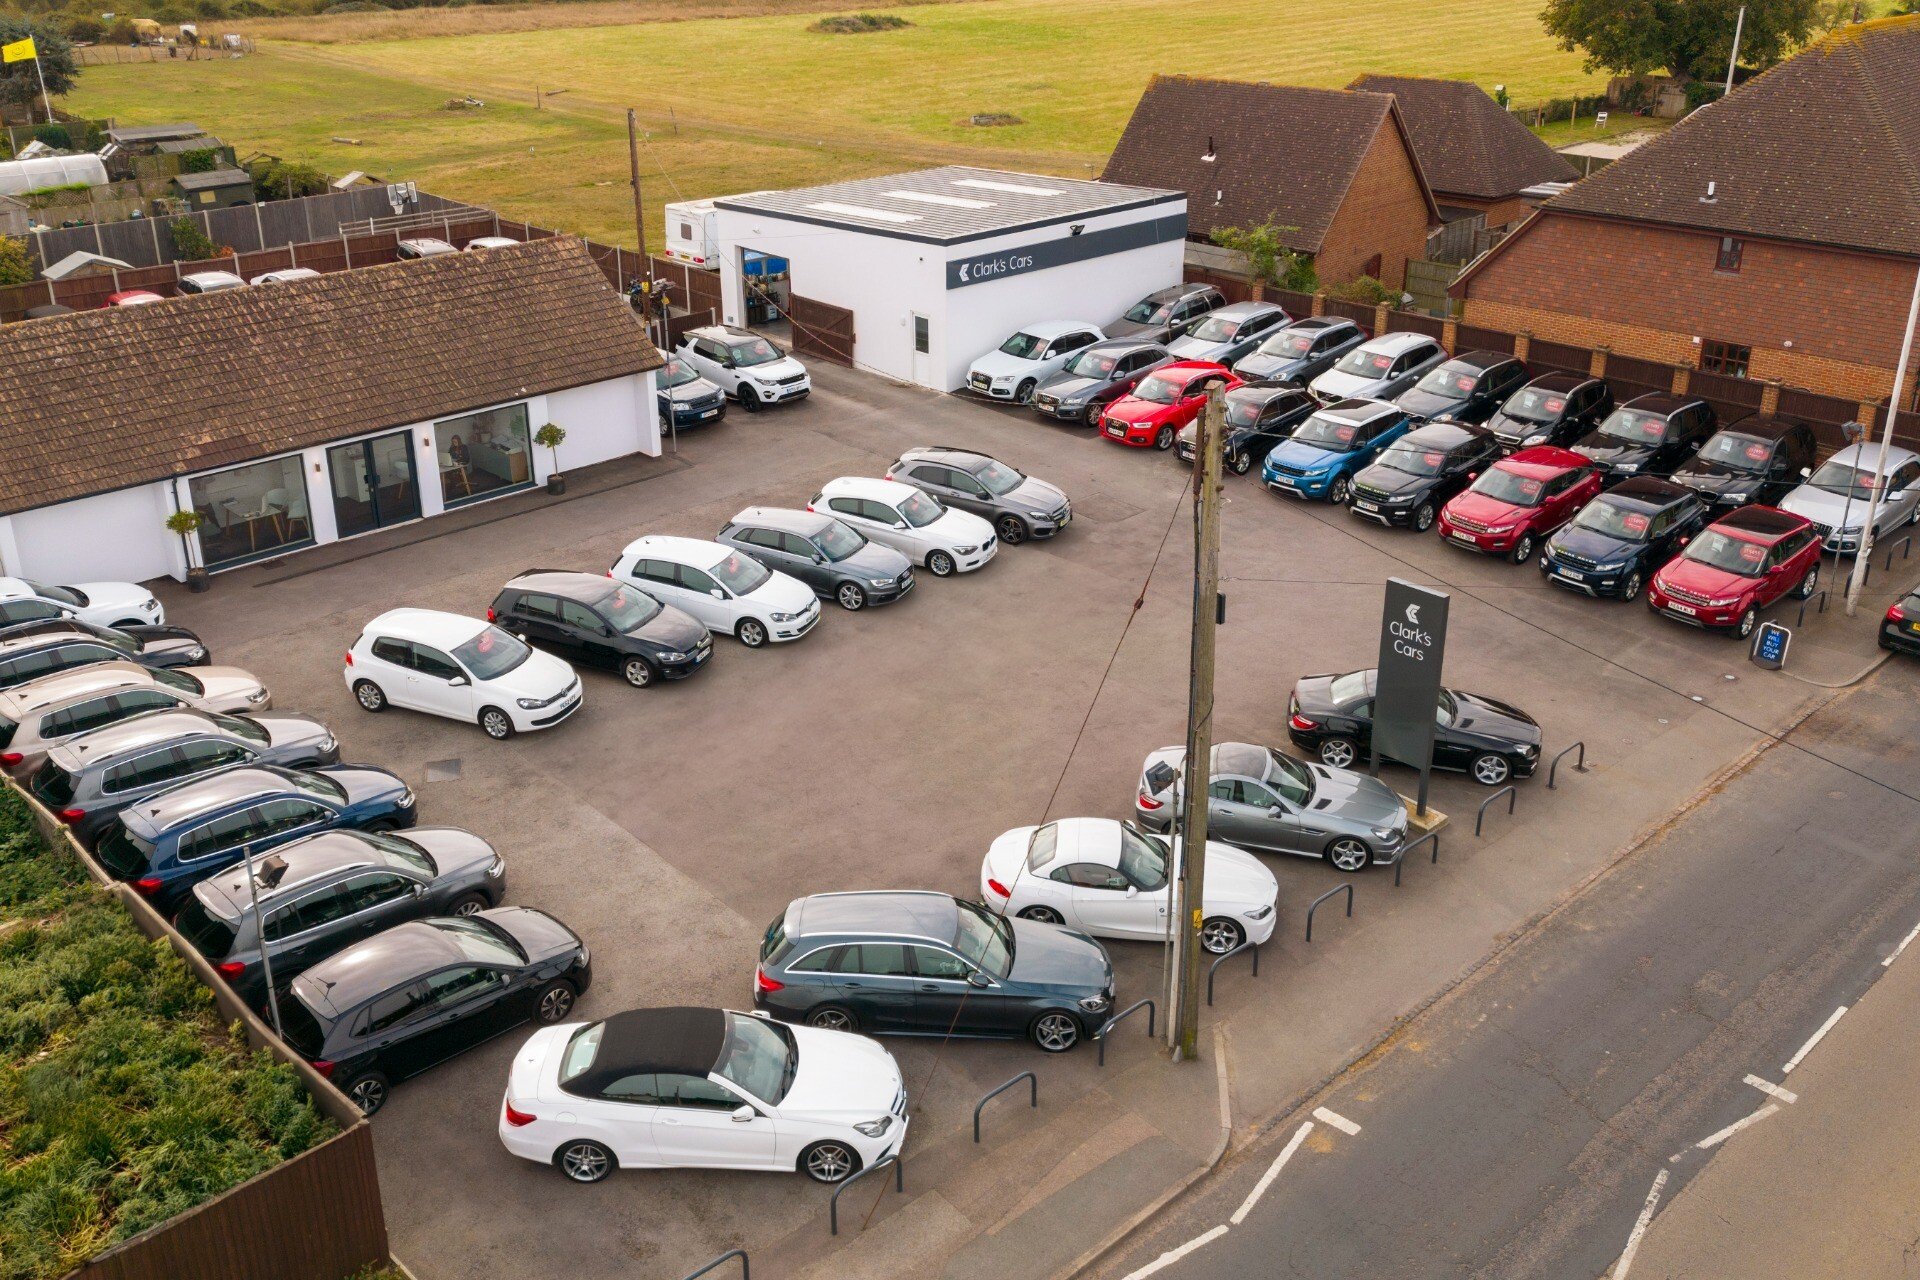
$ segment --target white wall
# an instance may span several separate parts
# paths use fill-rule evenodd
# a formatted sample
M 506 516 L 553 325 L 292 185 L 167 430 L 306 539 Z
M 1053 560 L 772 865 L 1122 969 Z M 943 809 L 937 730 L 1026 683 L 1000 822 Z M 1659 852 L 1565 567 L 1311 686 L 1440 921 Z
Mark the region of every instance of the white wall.
M 545 407 L 532 406 L 531 429 L 536 430 L 548 420 L 564 427 L 568 434 L 558 453 L 561 472 L 636 453 L 658 456 L 662 448 L 653 372 L 649 372 L 552 393 L 544 397 Z M 536 477 L 543 481 L 552 468 L 552 452 L 536 446 Z
M 15 556 L 8 556 L 8 571 L 57 583 L 109 580 L 141 581 L 165 575 L 183 576 L 179 539 L 163 527 L 172 509 L 166 498 L 167 484 L 156 483 L 21 513 L 9 517 Z

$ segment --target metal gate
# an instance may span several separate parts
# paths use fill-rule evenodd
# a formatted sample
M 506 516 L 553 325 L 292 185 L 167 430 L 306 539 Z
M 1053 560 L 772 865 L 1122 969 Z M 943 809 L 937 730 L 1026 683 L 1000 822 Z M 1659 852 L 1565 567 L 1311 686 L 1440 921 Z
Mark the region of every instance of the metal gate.
M 850 367 L 854 364 L 855 331 L 852 311 L 794 294 L 789 301 L 793 352 L 797 355 L 810 356 Z

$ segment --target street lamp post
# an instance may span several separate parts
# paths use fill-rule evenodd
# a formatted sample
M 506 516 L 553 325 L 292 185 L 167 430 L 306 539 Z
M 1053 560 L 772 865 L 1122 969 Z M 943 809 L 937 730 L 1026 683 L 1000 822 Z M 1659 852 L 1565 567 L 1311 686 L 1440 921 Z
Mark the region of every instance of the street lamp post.
M 258 935 L 264 983 L 266 987 L 270 1019 L 276 1036 L 284 1038 L 275 990 L 265 921 L 260 908 L 257 877 L 253 844 L 243 846 L 243 856 L 255 927 Z
M 1875 464 L 1874 482 L 1869 494 L 1868 514 L 1860 536 L 1859 548 L 1848 583 L 1845 605 L 1847 615 L 1854 616 L 1871 553 L 1877 517 L 1905 385 L 1906 372 L 1912 356 L 1916 327 L 1920 322 L 1920 271 L 1917 271 L 1901 348 L 1896 366 L 1881 448 Z

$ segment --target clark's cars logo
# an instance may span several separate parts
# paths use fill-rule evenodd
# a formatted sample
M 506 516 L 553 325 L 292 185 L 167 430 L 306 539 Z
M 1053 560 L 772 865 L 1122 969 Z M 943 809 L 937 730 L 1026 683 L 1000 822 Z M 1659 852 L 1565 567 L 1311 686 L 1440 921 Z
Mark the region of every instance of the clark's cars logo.
M 1014 252 L 993 257 L 959 264 L 957 272 L 959 283 L 967 283 L 998 275 L 1022 272 L 1035 267 L 1035 257 L 1030 253 Z
M 971 264 L 963 263 L 959 267 L 959 280 L 964 283 L 968 281 L 970 277 Z

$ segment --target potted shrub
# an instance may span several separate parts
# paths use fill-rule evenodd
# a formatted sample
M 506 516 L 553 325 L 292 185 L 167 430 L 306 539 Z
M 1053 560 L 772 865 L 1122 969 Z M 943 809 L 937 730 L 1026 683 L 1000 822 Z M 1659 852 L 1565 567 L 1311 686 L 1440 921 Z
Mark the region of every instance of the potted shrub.
M 549 494 L 558 495 L 565 493 L 565 479 L 558 469 L 557 449 L 565 441 L 567 430 L 551 421 L 538 428 L 533 437 L 534 443 L 549 449 L 553 458 L 553 469 L 545 483 Z
M 206 591 L 210 584 L 207 570 L 195 562 L 195 541 L 193 537 L 204 524 L 202 516 L 195 509 L 177 510 L 166 518 L 165 526 L 181 538 L 188 566 L 187 583 L 189 590 L 197 593 Z

